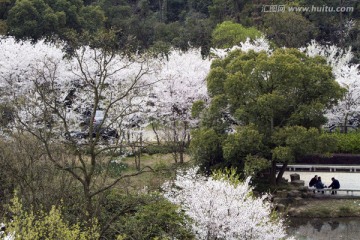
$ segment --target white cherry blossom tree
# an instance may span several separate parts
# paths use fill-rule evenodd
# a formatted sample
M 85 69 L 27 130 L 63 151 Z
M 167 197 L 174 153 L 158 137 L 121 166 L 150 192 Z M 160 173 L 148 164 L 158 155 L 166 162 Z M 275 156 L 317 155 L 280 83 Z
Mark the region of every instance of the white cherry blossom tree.
M 243 182 L 238 181 L 236 175 L 233 173 L 228 174 L 218 173 L 211 177 L 207 177 L 197 174 L 199 168 L 195 167 L 187 170 L 178 172 L 176 178 L 173 182 L 167 182 L 163 185 L 164 195 L 170 201 L 181 206 L 182 210 L 193 220 L 190 224 L 194 233 L 199 239 L 283 239 L 286 237 L 285 226 L 283 220 L 276 218 L 272 215 L 272 211 L 271 204 L 265 199 L 269 196 L 265 195 L 259 198 L 254 196 L 251 188 L 249 184 L 250 178 Z
M 186 143 L 190 137 L 190 128 L 194 126 L 195 120 L 191 118 L 191 108 L 194 101 L 201 100 L 207 101 L 206 77 L 210 68 L 211 60 L 201 58 L 200 50 L 193 49 L 185 53 L 177 51 L 173 51 L 167 60 L 162 60 L 162 66 L 157 75 L 158 81 L 153 87 L 152 96 L 153 98 L 150 104 L 152 106 L 147 117 L 151 120 L 150 122 L 157 137 L 158 141 L 164 141 L 171 146 L 174 156 L 175 162 L 183 163 Z
M 67 172 L 77 180 L 83 189 L 84 204 L 83 215 L 90 219 L 98 213 L 100 206 L 96 200 L 103 193 L 114 186 L 122 179 L 130 176 L 124 175 L 113 178 L 108 178 L 108 170 L 114 155 L 122 151 L 124 147 L 121 136 L 117 139 L 116 132 L 121 135 L 124 129 L 128 127 L 132 120 L 132 116 L 143 109 L 148 91 L 152 83 L 152 78 L 145 78 L 153 73 L 155 68 L 148 58 L 141 56 L 128 56 L 119 54 L 115 51 L 103 49 L 92 49 L 88 47 L 82 47 L 75 51 L 73 58 L 64 58 L 62 52 L 54 46 L 45 45 L 41 42 L 33 46 L 29 42 L 17 43 L 12 39 L 5 39 L 0 42 L 0 51 L 4 53 L 0 58 L 1 103 L 9 104 L 13 109 L 14 120 L 7 128 L 11 130 L 9 134 L 29 134 L 35 137 L 41 142 L 46 154 L 46 159 L 54 164 L 58 168 Z M 103 113 L 103 117 L 95 123 L 95 115 L 100 109 Z M 104 170 L 100 175 L 95 171 L 100 165 Z M 114 138 L 115 143 L 104 141 L 110 136 Z M 139 170 L 136 174 L 140 174 L 143 170 Z

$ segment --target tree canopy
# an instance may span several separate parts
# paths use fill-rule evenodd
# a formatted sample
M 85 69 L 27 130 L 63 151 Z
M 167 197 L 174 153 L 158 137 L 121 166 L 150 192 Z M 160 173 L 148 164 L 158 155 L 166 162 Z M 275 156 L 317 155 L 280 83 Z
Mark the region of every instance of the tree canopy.
M 245 42 L 247 38 L 251 38 L 249 39 L 254 40 L 257 38 L 261 36 L 261 32 L 260 32 L 255 28 L 246 28 L 239 24 L 233 22 L 227 21 L 217 25 L 212 34 L 212 44 L 214 47 L 223 48 L 229 48 L 235 45 L 239 45 L 241 41 L 242 42 Z
M 7 22 L 9 34 L 19 39 L 29 39 L 36 41 L 42 38 L 46 38 L 50 39 L 58 37 L 65 39 L 69 31 L 74 31 L 79 33 L 85 31 L 94 32 L 100 29 L 104 26 L 105 16 L 103 10 L 98 6 L 84 6 L 83 1 L 77 0 L 63 0 L 59 1 L 37 0 L 17 0 L 8 13 Z
M 246 53 L 239 51 L 233 51 L 226 58 L 214 61 L 207 79 L 207 84 L 211 102 L 207 109 L 202 114 L 202 127 L 195 135 L 192 145 L 195 156 L 201 151 L 196 139 L 203 135 L 198 132 L 207 132 L 220 141 L 223 153 L 220 158 L 211 161 L 201 160 L 205 170 L 212 167 L 214 162 L 223 166 L 234 166 L 243 169 L 249 159 L 255 159 L 262 163 L 264 158 L 273 163 L 278 162 L 287 163 L 296 159 L 306 153 L 327 151 L 327 147 L 323 146 L 324 141 L 319 138 L 319 130 L 322 124 L 326 123 L 325 111 L 336 103 L 343 96 L 344 91 L 335 80 L 331 70 L 322 57 L 309 57 L 295 49 L 277 49 L 270 55 L 263 51 L 257 53 L 253 51 Z M 306 144 L 310 140 L 320 142 L 317 144 Z M 217 141 L 209 143 L 214 145 Z
M 318 7 L 327 6 L 335 8 L 339 6 L 339 0 L 298 0 L 284 3 L 285 12 L 270 12 L 264 10 L 267 5 L 264 1 L 240 1 L 218 0 L 214 1 L 206 0 L 199 1 L 187 0 L 163 0 L 159 1 L 127 0 L 109 0 L 95 1 L 63 0 L 59 1 L 43 0 L 2 0 L 0 4 L 0 33 L 16 36 L 19 39 L 30 39 L 34 41 L 43 38 L 52 38 L 66 40 L 68 34 L 92 32 L 105 28 L 116 32 L 118 41 L 123 43 L 121 47 L 130 47 L 134 51 L 156 50 L 167 53 L 173 47 L 183 50 L 187 50 L 192 47 L 201 47 L 203 56 L 210 54 L 210 48 L 220 46 L 218 33 L 229 40 L 230 33 L 223 34 L 219 30 L 219 25 L 231 30 L 240 23 L 249 35 L 244 37 L 253 37 L 255 32 L 260 31 L 264 33 L 279 47 L 296 47 L 303 46 L 311 40 L 315 39 L 322 44 L 331 43 L 344 47 L 354 46 L 352 50 L 355 54 L 354 62 L 358 62 L 359 56 L 359 20 L 360 4 L 356 1 L 340 1 L 340 7 L 346 7 L 349 11 L 339 12 L 321 12 L 294 10 L 290 12 L 289 7 Z M 225 44 L 240 44 L 237 38 L 235 42 L 231 41 Z

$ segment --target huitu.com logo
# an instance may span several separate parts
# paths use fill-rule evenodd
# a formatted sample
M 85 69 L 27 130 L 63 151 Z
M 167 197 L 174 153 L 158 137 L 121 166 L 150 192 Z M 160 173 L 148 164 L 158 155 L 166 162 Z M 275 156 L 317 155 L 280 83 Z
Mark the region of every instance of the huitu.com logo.
M 314 12 L 331 13 L 348 12 L 352 12 L 354 11 L 354 7 L 349 7 L 345 6 L 339 7 L 332 7 L 324 5 L 322 6 L 314 6 L 316 5 L 308 6 L 296 6 L 276 5 L 263 5 L 262 8 L 262 12 L 273 12 L 271 13 L 278 12 L 287 12 L 285 11 L 292 12 Z

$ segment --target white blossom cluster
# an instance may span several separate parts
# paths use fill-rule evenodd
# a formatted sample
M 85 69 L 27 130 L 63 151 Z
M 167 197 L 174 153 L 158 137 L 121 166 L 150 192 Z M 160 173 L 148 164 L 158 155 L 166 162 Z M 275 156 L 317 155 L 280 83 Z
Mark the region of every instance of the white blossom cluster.
M 11 38 L 3 38 L 0 42 L 0 84 L 1 102 L 20 96 L 26 99 L 29 104 L 27 109 L 22 109 L 22 119 L 28 122 L 35 118 L 33 122 L 39 124 L 35 117 L 41 118 L 43 107 L 39 102 L 39 94 L 34 91 L 34 83 L 41 84 L 41 81 L 53 81 L 57 90 L 52 97 L 59 103 L 64 102 L 69 93 L 76 88 L 71 108 L 65 109 L 63 114 L 75 130 L 83 117 L 83 112 L 91 106 L 93 99 L 92 92 L 87 83 L 82 82 L 86 77 L 96 85 L 101 78 L 96 78 L 97 72 L 107 60 L 111 60 L 107 70 L 106 88 L 102 90 L 103 99 L 100 108 L 105 108 L 110 103 L 123 94 L 125 89 L 133 82 L 135 78 L 140 77 L 142 81 L 137 81 L 137 89 L 142 89 L 116 103 L 109 109 L 108 116 L 109 123 L 114 121 L 120 117 L 119 113 L 128 118 L 122 118 L 127 127 L 134 122 L 143 127 L 147 126 L 149 118 L 166 121 L 174 117 L 174 109 L 179 110 L 177 116 L 181 120 L 191 122 L 190 111 L 192 103 L 197 100 L 207 100 L 206 77 L 210 69 L 211 59 L 202 59 L 198 49 L 194 49 L 184 53 L 177 51 L 172 51 L 168 60 L 152 59 L 146 61 L 140 57 L 136 59 L 129 59 L 118 56 L 113 59 L 107 59 L 90 49 L 78 53 L 85 69 L 79 69 L 79 62 L 74 59 L 64 59 L 60 46 L 46 44 L 41 41 L 36 44 L 28 42 L 17 42 Z M 344 99 L 326 114 L 330 124 L 338 124 L 358 117 L 360 108 L 359 83 L 360 75 L 358 65 L 351 64 L 352 54 L 350 49 L 344 50 L 335 46 L 323 46 L 313 41 L 305 48 L 301 48 L 310 56 L 319 55 L 325 57 L 328 63 L 332 67 L 334 76 L 339 83 L 348 90 Z M 240 49 L 246 52 L 250 50 L 259 51 L 265 51 L 270 55 L 272 51 L 267 39 L 262 37 L 253 41 L 247 40 L 239 45 L 227 50 L 221 49 L 213 49 L 213 54 L 218 57 L 225 57 L 229 51 Z
M 202 59 L 199 49 L 194 49 L 184 53 L 177 51 L 173 51 L 167 60 L 162 61 L 162 66 L 157 75 L 159 80 L 153 87 L 152 91 L 154 99 L 153 102 L 154 106 L 148 115 L 148 117 L 158 121 L 165 125 L 169 125 L 173 120 L 178 121 L 184 121 L 191 125 L 195 124 L 195 120 L 191 118 L 191 108 L 194 101 L 201 100 L 207 101 L 208 97 L 206 83 L 206 76 L 210 70 L 211 60 L 209 59 Z
M 250 177 L 244 183 L 234 184 L 224 179 L 215 179 L 211 177 L 205 177 L 197 174 L 198 168 L 196 167 L 185 171 L 178 171 L 176 178 L 173 182 L 167 182 L 163 185 L 164 195 L 167 199 L 176 204 L 180 205 L 182 210 L 193 220 L 190 224 L 194 233 L 198 239 L 225 239 L 229 240 L 234 239 L 284 239 L 286 235 L 284 224 L 282 220 L 271 218 L 271 205 L 266 199 L 266 195 L 260 198 L 253 197 L 252 190 L 249 184 Z
M 269 54 L 273 53 L 271 48 L 270 43 L 265 37 L 266 36 L 261 36 L 261 37 L 254 40 L 249 39 L 248 37 L 245 42 L 242 42 L 238 45 L 233 46 L 231 49 L 211 49 L 211 53 L 217 57 L 221 58 L 225 58 L 229 52 L 236 50 L 240 50 L 244 52 L 248 52 L 248 51 L 252 50 L 255 52 L 259 52 L 264 51 Z
M 353 56 L 351 49 L 344 50 L 334 45 L 325 46 L 321 45 L 314 41 L 313 41 L 305 48 L 300 49 L 305 51 L 308 56 L 321 56 L 325 58 L 327 62 L 332 68 L 333 75 L 338 83 L 343 87 L 347 89 L 347 92 L 345 96 L 339 104 L 328 111 L 326 115 L 329 121 L 329 125 L 335 124 L 336 125 L 343 124 L 343 125 L 351 123 L 351 119 L 355 119 L 360 118 L 360 78 L 359 65 L 351 64 Z
M 15 99 L 24 100 L 27 104 L 21 106 L 19 113 L 21 119 L 27 123 L 32 122 L 36 128 L 44 127 L 44 123 L 40 123 L 40 119 L 44 117 L 44 109 L 51 107 L 59 109 L 56 104 L 60 105 L 67 101 L 72 102 L 70 107 L 62 109 L 61 115 L 66 119 L 71 130 L 77 130 L 80 122 L 84 120 L 84 112 L 92 107 L 94 100 L 94 87 L 101 91 L 101 101 L 99 105 L 99 109 L 107 109 L 107 124 L 121 121 L 122 126 L 146 126 L 148 118 L 166 118 L 175 107 L 183 111 L 181 117 L 191 121 L 189 112 L 192 104 L 195 100 L 208 98 L 205 79 L 210 68 L 211 60 L 201 58 L 200 50 L 191 50 L 186 53 L 182 53 L 173 50 L 168 60 L 147 58 L 140 56 L 135 56 L 131 59 L 117 55 L 113 56 L 107 56 L 96 50 L 84 48 L 77 51 L 77 58 L 65 59 L 60 48 L 54 45 L 48 45 L 41 41 L 35 44 L 28 42 L 17 42 L 11 38 L 5 38 L 0 41 L 0 52 L 4 53 L 0 57 L 0 82 L 1 102 L 8 102 Z M 53 89 L 45 97 L 52 100 L 53 106 L 44 106 L 39 92 L 35 91 L 35 86 L 43 85 Z M 127 91 L 129 88 L 133 89 L 128 95 Z M 52 119 L 59 122 L 61 119 Z M 99 88 L 100 83 L 104 86 Z
M 55 124 L 61 121 L 65 121 L 69 131 L 78 130 L 80 122 L 84 120 L 84 112 L 92 109 L 96 95 L 101 99 L 98 107 L 106 110 L 108 120 L 104 125 L 110 124 L 121 116 L 128 116 L 137 111 L 141 106 L 143 94 L 132 94 L 138 89 L 142 88 L 144 93 L 145 86 L 149 85 L 148 79 L 140 79 L 142 74 L 151 73 L 148 62 L 140 58 L 134 60 L 117 55 L 106 54 L 100 51 L 87 48 L 78 49 L 76 58 L 66 59 L 60 49 L 53 45 L 47 45 L 42 42 L 33 45 L 28 42 L 16 43 L 11 37 L 0 41 L 0 50 L 3 54 L 0 59 L 1 102 L 12 102 L 12 107 L 16 107 L 18 118 L 22 123 L 39 129 L 44 128 L 51 123 L 53 128 L 63 131 L 64 124 Z M 47 115 L 58 110 L 57 114 Z

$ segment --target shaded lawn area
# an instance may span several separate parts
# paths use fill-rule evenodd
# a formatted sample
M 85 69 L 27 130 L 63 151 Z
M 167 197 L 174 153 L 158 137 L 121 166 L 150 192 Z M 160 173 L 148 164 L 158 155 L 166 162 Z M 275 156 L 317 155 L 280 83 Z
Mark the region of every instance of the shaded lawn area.
M 360 217 L 360 198 L 344 199 L 319 198 L 317 199 L 308 199 L 304 200 L 304 204 L 300 206 L 293 206 L 289 208 L 289 215 L 292 217 L 306 217 L 315 218 L 338 217 Z
M 124 179 L 117 185 L 117 189 L 128 193 L 141 190 L 148 192 L 155 191 L 159 190 L 159 189 L 164 182 L 174 176 L 175 172 L 178 167 L 186 166 L 189 164 L 190 158 L 187 154 L 185 157 L 185 163 L 181 165 L 175 164 L 172 154 L 143 154 L 141 157 L 141 168 L 148 166 L 152 168 L 155 172 L 149 172 L 143 173 L 139 175 Z M 123 158 L 122 162 L 128 166 L 121 174 L 130 174 L 136 172 L 135 163 L 135 156 Z

